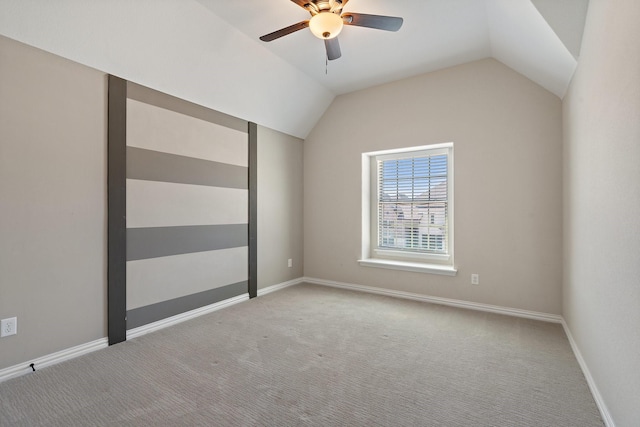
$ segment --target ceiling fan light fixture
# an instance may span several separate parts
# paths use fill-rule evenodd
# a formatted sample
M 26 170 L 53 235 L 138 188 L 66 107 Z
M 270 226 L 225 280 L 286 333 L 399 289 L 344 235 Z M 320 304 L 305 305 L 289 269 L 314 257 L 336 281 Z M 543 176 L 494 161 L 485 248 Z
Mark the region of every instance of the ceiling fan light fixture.
M 343 28 L 343 19 L 338 15 L 331 12 L 320 12 L 312 17 L 309 22 L 309 27 L 312 33 L 317 37 L 321 39 L 331 39 L 337 37 Z

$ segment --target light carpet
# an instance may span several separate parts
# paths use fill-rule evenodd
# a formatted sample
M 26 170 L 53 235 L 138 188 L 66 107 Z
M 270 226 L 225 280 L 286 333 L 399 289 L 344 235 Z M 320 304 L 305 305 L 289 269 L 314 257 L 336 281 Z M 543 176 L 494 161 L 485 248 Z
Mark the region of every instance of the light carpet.
M 0 426 L 108 426 L 112 425 L 191 426 L 600 426 L 604 425 L 561 325 L 305 284 L 278 291 L 175 326 L 122 343 L 0 384 Z

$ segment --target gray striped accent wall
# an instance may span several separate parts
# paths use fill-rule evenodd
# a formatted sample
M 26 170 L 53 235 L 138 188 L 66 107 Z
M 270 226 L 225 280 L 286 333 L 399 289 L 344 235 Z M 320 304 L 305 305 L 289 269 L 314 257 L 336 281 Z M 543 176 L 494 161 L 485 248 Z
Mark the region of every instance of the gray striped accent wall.
M 213 289 L 145 306 L 128 311 L 127 318 L 128 329 L 132 329 L 138 327 L 192 310 L 246 293 L 248 286 L 247 281 L 244 281 Z
M 131 179 L 199 185 L 228 188 L 248 189 L 248 178 L 247 167 L 189 157 L 132 147 L 127 147 L 127 178 Z
M 126 311 L 127 315 L 126 328 L 131 329 L 248 292 L 249 272 L 249 164 L 248 122 L 128 82 L 126 108 Z
M 127 229 L 127 261 L 137 260 L 208 251 L 218 250 L 248 246 L 248 224 L 221 224 L 219 225 L 207 225 L 131 228 Z

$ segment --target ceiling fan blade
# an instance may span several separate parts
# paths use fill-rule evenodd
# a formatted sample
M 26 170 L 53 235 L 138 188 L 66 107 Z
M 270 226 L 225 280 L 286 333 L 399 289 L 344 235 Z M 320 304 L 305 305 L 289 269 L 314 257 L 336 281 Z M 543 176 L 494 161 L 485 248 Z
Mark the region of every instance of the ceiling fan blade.
M 303 29 L 309 26 L 309 20 L 303 21 L 276 31 L 260 37 L 260 41 L 261 40 L 265 42 L 269 42 L 284 36 Z
M 403 18 L 397 17 L 374 15 L 355 13 L 346 13 L 342 15 L 344 23 L 347 25 L 359 26 L 389 31 L 398 31 L 401 27 L 403 23 Z
M 340 45 L 337 37 L 330 39 L 324 39 L 328 60 L 334 60 L 340 58 L 341 54 Z

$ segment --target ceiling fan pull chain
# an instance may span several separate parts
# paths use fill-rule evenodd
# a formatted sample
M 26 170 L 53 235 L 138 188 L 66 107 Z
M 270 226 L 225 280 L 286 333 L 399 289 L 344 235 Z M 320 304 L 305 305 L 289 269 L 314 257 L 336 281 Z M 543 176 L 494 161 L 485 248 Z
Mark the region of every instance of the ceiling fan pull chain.
M 325 75 L 328 75 L 328 57 L 329 56 L 325 55 Z

